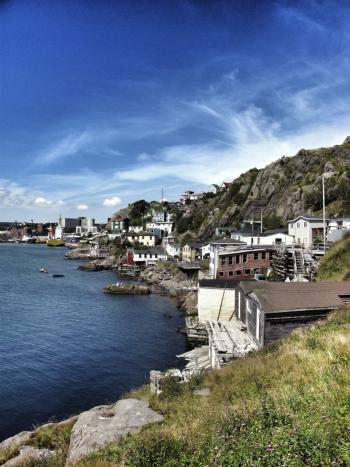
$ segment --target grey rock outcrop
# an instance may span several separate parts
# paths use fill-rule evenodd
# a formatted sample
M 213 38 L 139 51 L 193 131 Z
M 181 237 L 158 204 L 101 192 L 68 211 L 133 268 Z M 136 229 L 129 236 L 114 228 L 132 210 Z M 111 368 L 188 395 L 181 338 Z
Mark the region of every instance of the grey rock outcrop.
M 19 455 L 7 461 L 2 467 L 22 467 L 27 464 L 34 465 L 35 462 L 41 462 L 50 458 L 54 456 L 55 452 L 47 449 L 39 449 L 29 446 L 23 446 L 20 450 Z
M 5 450 L 14 448 L 17 446 L 22 445 L 29 440 L 30 437 L 32 433 L 31 431 L 23 431 L 18 434 L 6 439 L 0 443 L 0 450 Z
M 139 431 L 142 426 L 152 423 L 162 421 L 164 417 L 151 409 L 147 402 L 131 398 L 118 401 L 116 404 L 108 406 L 99 406 L 80 414 L 72 430 L 66 466 L 72 465 L 81 458 L 92 453 L 110 443 L 116 441 L 130 433 Z

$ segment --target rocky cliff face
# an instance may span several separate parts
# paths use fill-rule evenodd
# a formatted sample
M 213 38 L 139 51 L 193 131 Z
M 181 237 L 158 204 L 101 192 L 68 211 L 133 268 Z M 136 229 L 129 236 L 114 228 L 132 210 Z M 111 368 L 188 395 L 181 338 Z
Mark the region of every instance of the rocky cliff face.
M 264 219 L 264 225 L 268 228 L 277 228 L 286 224 L 287 220 L 303 213 L 318 215 L 322 208 L 322 173 L 328 174 L 325 180 L 327 215 L 336 215 L 350 214 L 350 137 L 347 137 L 343 144 L 331 147 L 312 150 L 301 149 L 294 157 L 283 157 L 260 170 L 252 169 L 234 180 L 230 188 L 215 195 L 207 195 L 204 199 L 191 203 L 179 220 L 178 233 L 184 234 L 187 230 L 202 239 L 209 238 L 214 232 L 216 226 L 234 226 L 239 227 L 242 221 L 250 219 L 254 216 L 258 220 L 262 212 Z

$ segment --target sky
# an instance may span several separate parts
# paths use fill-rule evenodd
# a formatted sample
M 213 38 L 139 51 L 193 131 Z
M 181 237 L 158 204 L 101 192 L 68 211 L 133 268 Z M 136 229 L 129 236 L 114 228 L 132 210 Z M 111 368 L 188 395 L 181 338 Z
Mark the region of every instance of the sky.
M 206 1 L 174 0 L 130 1 L 84 0 L 0 0 L 0 221 L 53 221 L 59 217 L 91 216 L 101 223 L 122 207 L 137 199 L 160 200 L 162 187 L 166 199 L 175 201 L 184 190 L 203 191 L 211 184 L 231 180 L 252 167 L 261 168 L 284 155 L 293 155 L 300 149 L 340 144 L 350 132 L 350 1 L 293 0 L 295 1 L 264 0 Z

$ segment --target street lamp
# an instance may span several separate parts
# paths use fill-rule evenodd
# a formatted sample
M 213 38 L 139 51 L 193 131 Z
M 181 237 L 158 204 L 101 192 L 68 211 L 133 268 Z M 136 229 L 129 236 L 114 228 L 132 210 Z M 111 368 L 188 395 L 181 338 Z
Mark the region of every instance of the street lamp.
M 322 186 L 323 206 L 323 239 L 324 255 L 326 251 L 326 217 L 325 198 L 325 178 L 328 178 L 332 176 L 332 173 L 330 172 L 326 172 L 322 174 Z

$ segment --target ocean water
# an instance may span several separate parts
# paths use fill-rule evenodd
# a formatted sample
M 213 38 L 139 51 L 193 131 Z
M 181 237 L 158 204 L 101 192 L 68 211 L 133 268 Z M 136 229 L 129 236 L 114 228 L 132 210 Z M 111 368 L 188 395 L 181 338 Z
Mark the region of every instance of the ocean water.
M 162 369 L 182 365 L 175 355 L 187 350 L 186 338 L 175 330 L 183 324 L 183 318 L 170 298 L 157 295 L 141 296 L 113 296 L 104 294 L 100 291 L 104 286 L 117 280 L 116 274 L 111 272 L 84 272 L 77 269 L 79 262 L 63 259 L 65 248 L 49 248 L 45 245 L 22 245 L 0 244 L 0 440 L 49 420 L 59 420 L 97 405 L 114 402 L 127 391 L 148 381 L 149 371 L 153 369 Z M 40 267 L 47 267 L 50 273 L 44 274 L 39 272 Z M 65 274 L 63 278 L 52 278 L 53 273 Z

